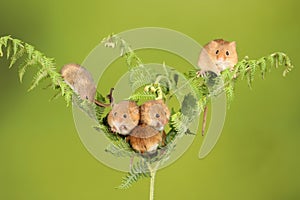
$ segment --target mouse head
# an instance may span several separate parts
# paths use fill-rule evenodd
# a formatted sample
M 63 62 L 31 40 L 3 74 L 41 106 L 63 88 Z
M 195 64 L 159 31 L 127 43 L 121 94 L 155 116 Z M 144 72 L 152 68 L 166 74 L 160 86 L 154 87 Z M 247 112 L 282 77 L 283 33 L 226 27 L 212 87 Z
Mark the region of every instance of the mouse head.
M 229 42 L 222 39 L 218 39 L 210 42 L 204 47 L 208 54 L 212 60 L 217 66 L 221 71 L 226 69 L 228 67 L 232 67 L 238 62 L 238 58 L 236 48 L 236 42 Z
M 66 64 L 61 70 L 61 75 L 64 80 L 71 88 L 71 89 L 81 97 L 81 99 L 86 99 L 93 103 L 94 99 L 96 92 L 96 87 L 94 82 L 92 76 L 88 70 L 81 66 L 77 64 Z
M 141 106 L 141 123 L 144 124 L 151 126 L 157 130 L 161 131 L 163 130 L 165 125 L 168 123 L 170 116 L 170 112 L 168 108 L 164 102 L 162 101 L 164 100 L 154 100 L 146 102 L 142 105 Z
M 76 80 L 77 74 L 79 71 L 81 67 L 80 65 L 76 64 L 67 64 L 63 66 L 60 72 L 62 77 L 69 86 L 73 89 L 74 84 L 74 80 Z
M 149 152 L 155 152 L 158 147 L 163 141 L 162 134 L 157 130 L 152 127 L 143 124 L 134 128 L 128 137 L 126 138 L 129 142 L 132 148 L 136 151 L 142 153 Z
M 109 112 L 108 117 L 108 123 L 110 126 L 112 131 L 124 135 L 128 135 L 131 131 L 134 128 L 138 125 L 140 117 L 139 108 L 137 104 L 133 101 L 121 101 L 120 103 L 116 104 L 114 104 L 112 110 Z

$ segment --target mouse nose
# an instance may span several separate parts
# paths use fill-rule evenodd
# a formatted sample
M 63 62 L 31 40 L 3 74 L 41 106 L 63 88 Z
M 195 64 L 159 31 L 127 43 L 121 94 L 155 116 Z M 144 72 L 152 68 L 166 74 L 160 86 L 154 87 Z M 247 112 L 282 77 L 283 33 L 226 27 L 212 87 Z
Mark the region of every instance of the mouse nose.
M 224 61 L 225 60 L 224 56 L 217 56 L 217 61 Z
M 123 126 L 120 126 L 120 130 L 127 130 L 127 127 L 125 125 L 121 125 Z

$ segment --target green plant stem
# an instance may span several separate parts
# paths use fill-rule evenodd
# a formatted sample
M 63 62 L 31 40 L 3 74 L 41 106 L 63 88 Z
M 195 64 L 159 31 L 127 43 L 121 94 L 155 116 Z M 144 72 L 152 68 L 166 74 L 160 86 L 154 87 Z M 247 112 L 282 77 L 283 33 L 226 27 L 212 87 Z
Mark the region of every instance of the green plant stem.
M 160 162 L 159 162 L 154 166 L 156 167 L 152 168 L 150 163 L 146 163 L 148 164 L 148 168 L 150 173 L 150 191 L 149 198 L 150 200 L 154 200 L 154 196 L 155 182 L 155 178 L 157 170 L 160 165 Z
M 154 191 L 155 181 L 156 169 L 152 170 L 154 169 L 151 169 L 150 174 L 151 175 L 150 182 L 150 198 L 148 199 L 153 200 L 154 200 Z

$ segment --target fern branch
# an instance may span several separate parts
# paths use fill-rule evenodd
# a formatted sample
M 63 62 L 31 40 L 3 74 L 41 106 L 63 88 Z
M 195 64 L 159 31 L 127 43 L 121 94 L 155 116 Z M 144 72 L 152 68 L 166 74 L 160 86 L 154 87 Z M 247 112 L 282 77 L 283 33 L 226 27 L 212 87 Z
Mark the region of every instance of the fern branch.
M 132 166 L 130 172 L 124 177 L 123 177 L 121 185 L 116 188 L 121 189 L 127 189 L 131 187 L 132 185 L 133 184 L 138 181 L 138 180 L 142 178 L 149 177 L 151 176 L 149 172 L 149 169 L 147 163 L 144 159 L 139 160 L 137 163 Z
M 129 99 L 130 100 L 136 101 L 143 100 L 154 100 L 156 97 L 157 96 L 153 93 L 145 91 L 141 91 L 143 92 L 137 92 L 130 96 Z
M 209 80 L 217 83 L 220 76 L 212 79 L 208 78 L 208 79 L 201 77 L 197 77 L 195 70 L 190 71 L 184 75 L 190 80 L 191 86 L 196 93 L 197 93 L 200 100 L 199 105 L 202 111 L 204 101 L 201 102 L 201 100 L 207 98 L 212 95 L 218 95 L 221 91 L 226 93 L 228 105 L 230 105 L 234 97 L 234 88 L 235 82 L 239 79 L 243 80 L 246 77 L 249 88 L 252 88 L 253 81 L 256 74 L 258 72 L 260 73 L 262 78 L 264 79 L 267 72 L 274 68 L 284 67 L 283 76 L 286 76 L 294 67 L 291 62 L 290 58 L 284 53 L 280 52 L 276 52 L 266 56 L 260 58 L 256 60 L 250 60 L 246 57 L 237 63 L 232 71 L 229 69 L 225 70 L 221 73 L 221 77 L 224 83 L 218 87 L 211 87 L 208 92 L 208 84 L 207 86 Z
M 54 59 L 46 57 L 44 54 L 37 50 L 31 45 L 24 42 L 18 39 L 15 39 L 10 36 L 4 36 L 0 38 L 0 57 L 3 57 L 4 53 L 3 52 L 6 48 L 6 56 L 10 61 L 9 67 L 11 68 L 18 60 L 22 60 L 23 62 L 19 67 L 19 78 L 21 83 L 23 78 L 26 71 L 29 66 L 38 66 L 38 71 L 34 76 L 33 81 L 29 89 L 30 92 L 33 89 L 38 86 L 41 81 L 49 77 L 53 85 L 53 89 L 61 89 L 61 94 L 65 99 L 68 105 L 70 104 L 73 92 L 70 87 L 66 84 L 60 74 L 56 70 Z M 25 54 L 27 56 L 25 59 Z
M 118 47 L 119 47 L 120 51 L 120 56 L 125 57 L 127 65 L 128 65 L 129 69 L 131 69 L 139 66 L 143 66 L 143 64 L 141 60 L 132 49 L 130 45 L 123 39 L 117 35 L 112 34 L 102 40 L 102 43 L 107 47 L 113 48 Z

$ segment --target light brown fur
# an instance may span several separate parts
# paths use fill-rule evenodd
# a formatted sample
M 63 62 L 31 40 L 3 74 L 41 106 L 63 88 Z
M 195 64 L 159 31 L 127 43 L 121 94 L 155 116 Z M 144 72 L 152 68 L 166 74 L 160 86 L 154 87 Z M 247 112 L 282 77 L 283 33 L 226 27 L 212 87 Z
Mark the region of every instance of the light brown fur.
M 95 103 L 99 106 L 106 107 L 110 106 L 110 104 L 106 104 L 99 102 L 95 100 L 96 88 L 92 75 L 90 74 L 88 70 L 81 66 L 77 64 L 72 63 L 70 64 L 65 64 L 61 70 L 61 75 L 65 81 L 71 88 L 75 93 L 79 95 L 81 99 L 86 99 L 90 101 L 91 102 Z
M 131 133 L 126 139 L 130 144 L 135 151 L 142 153 L 148 152 L 152 152 L 156 150 L 158 146 L 162 144 L 163 142 L 163 137 L 161 133 L 153 128 L 144 124 L 142 124 L 133 129 Z
M 96 89 L 95 84 L 91 75 L 86 69 L 81 66 L 77 64 L 66 64 L 61 70 L 61 74 L 65 81 L 74 91 L 76 93 L 83 99 L 87 99 L 92 102 L 94 102 L 95 95 L 96 93 Z
M 108 117 L 108 123 L 110 126 L 112 131 L 118 133 L 122 135 L 128 135 L 131 131 L 133 129 L 138 125 L 140 118 L 139 108 L 137 104 L 133 101 L 121 101 L 120 103 L 113 105 L 113 109 L 109 112 Z
M 157 130 L 161 131 L 163 130 L 165 125 L 168 123 L 170 116 L 170 112 L 168 108 L 163 101 L 164 100 L 153 100 L 151 101 L 146 102 L 140 107 L 141 117 L 141 123 L 144 124 L 154 127 Z
M 198 73 L 198 75 L 204 75 L 205 72 L 210 71 L 215 72 L 218 76 L 224 70 L 228 68 L 229 68 L 233 69 L 234 65 L 238 62 L 238 57 L 236 49 L 236 43 L 234 42 L 229 42 L 222 39 L 218 39 L 210 42 L 204 46 L 200 53 L 198 62 L 198 66 L 201 70 Z

